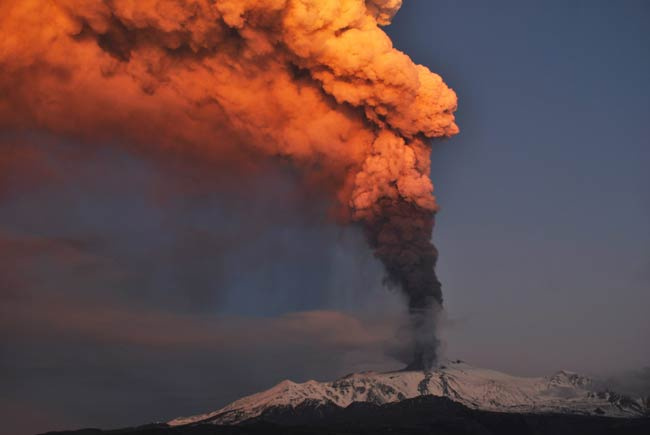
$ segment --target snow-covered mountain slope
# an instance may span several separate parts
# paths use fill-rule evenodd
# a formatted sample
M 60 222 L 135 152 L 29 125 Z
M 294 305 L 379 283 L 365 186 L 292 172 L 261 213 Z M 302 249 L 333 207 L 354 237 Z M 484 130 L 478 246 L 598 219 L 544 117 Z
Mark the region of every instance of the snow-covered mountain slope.
M 258 416 L 267 409 L 305 404 L 319 405 L 328 403 L 343 407 L 355 402 L 389 403 L 424 395 L 444 396 L 471 408 L 490 411 L 524 413 L 552 413 L 598 415 L 617 417 L 632 417 L 648 415 L 648 400 L 630 398 L 611 392 L 598 392 L 593 390 L 591 379 L 570 372 L 560 371 L 552 376 L 532 378 L 512 376 L 496 371 L 473 367 L 461 361 L 448 362 L 430 373 L 418 371 L 403 371 L 383 373 L 369 372 L 351 374 L 333 382 L 308 381 L 304 383 L 296 383 L 286 380 L 268 390 L 240 399 L 221 409 L 207 414 L 177 418 L 167 423 L 171 426 L 176 426 L 197 423 L 211 423 L 223 425 L 237 424 Z

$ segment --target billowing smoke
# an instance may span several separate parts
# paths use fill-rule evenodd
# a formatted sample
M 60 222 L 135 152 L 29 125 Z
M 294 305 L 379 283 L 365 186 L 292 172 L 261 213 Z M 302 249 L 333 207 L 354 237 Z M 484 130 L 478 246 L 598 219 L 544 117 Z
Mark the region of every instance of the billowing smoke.
M 436 276 L 434 267 L 437 259 L 437 251 L 430 241 L 433 227 L 433 212 L 413 204 L 401 198 L 393 199 L 386 198 L 378 200 L 376 213 L 364 222 L 369 241 L 375 252 L 386 268 L 388 282 L 402 290 L 408 299 L 408 306 L 413 333 L 414 351 L 409 369 L 429 369 L 436 360 L 436 348 L 438 343 L 435 334 L 434 316 L 442 304 L 441 285 Z
M 432 317 L 442 302 L 440 284 L 434 272 L 437 254 L 430 240 L 436 206 L 431 179 L 429 138 L 450 136 L 459 132 L 453 120 L 457 97 L 438 76 L 396 49 L 379 26 L 388 24 L 401 5 L 401 0 L 63 0 L 52 3 L 38 0 L 4 0 L 0 7 L 0 132 L 42 130 L 83 140 L 85 144 L 115 143 L 164 160 L 180 155 L 197 157 L 214 165 L 214 169 L 241 167 L 240 176 L 251 176 L 250 161 L 277 156 L 294 164 L 308 183 L 335 199 L 341 219 L 362 224 L 375 254 L 386 267 L 387 281 L 402 290 L 407 298 L 413 331 L 413 368 L 429 368 L 436 359 L 436 343 Z

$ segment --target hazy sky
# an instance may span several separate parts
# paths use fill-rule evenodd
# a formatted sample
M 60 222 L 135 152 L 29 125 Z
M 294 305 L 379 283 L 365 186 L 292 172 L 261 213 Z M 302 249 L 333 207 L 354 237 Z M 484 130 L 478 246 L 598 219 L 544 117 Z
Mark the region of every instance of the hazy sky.
M 327 224 L 322 206 L 306 208 L 286 171 L 278 170 L 242 186 L 170 193 L 169 186 L 193 182 L 178 174 L 164 173 L 145 160 L 107 150 L 81 161 L 60 159 L 57 154 L 78 145 L 67 143 L 51 150 L 52 165 L 71 176 L 66 181 L 13 194 L 0 203 L 0 241 L 10 248 L 11 258 L 0 258 L 0 388 L 0 418 L 19 434 L 85 426 L 123 426 L 215 409 L 229 401 L 284 380 L 329 379 L 354 370 L 399 367 L 390 339 L 399 325 L 399 296 L 381 288 L 381 270 L 357 232 Z M 560 368 L 606 375 L 650 366 L 650 147 L 650 28 L 650 7 L 643 1 L 504 2 L 411 0 L 406 2 L 388 31 L 397 47 L 442 76 L 459 95 L 459 135 L 434 147 L 432 175 L 441 207 L 434 238 L 440 252 L 439 271 L 448 312 L 443 328 L 447 356 L 518 374 L 548 374 Z

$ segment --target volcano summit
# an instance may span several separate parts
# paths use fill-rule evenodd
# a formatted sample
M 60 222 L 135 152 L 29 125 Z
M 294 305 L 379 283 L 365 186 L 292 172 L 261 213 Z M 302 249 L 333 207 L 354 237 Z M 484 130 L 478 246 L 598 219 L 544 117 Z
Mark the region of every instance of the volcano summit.
M 200 423 L 224 425 L 240 424 L 282 408 L 316 407 L 330 405 L 345 408 L 356 402 L 365 402 L 380 405 L 398 402 L 423 396 L 444 397 L 475 410 L 509 413 L 542 413 L 592 415 L 616 417 L 640 417 L 648 415 L 650 403 L 648 399 L 633 398 L 609 391 L 597 391 L 591 379 L 572 372 L 560 371 L 551 376 L 543 377 L 518 377 L 492 370 L 477 368 L 458 360 L 446 364 L 430 372 L 417 371 L 369 372 L 351 374 L 332 382 L 308 381 L 301 384 L 286 380 L 270 389 L 238 400 L 225 407 L 210 413 L 189 417 L 181 417 L 167 423 L 171 426 L 177 426 Z
M 448 362 L 429 372 L 420 371 L 368 372 L 350 374 L 332 382 L 308 381 L 301 384 L 286 380 L 265 391 L 245 397 L 213 412 L 187 417 L 179 417 L 168 422 L 117 431 L 124 435 L 185 435 L 314 434 L 443 434 L 518 434 L 553 434 L 647 434 L 650 430 L 650 398 L 635 398 L 599 389 L 594 381 L 576 373 L 563 371 L 544 377 L 518 377 L 492 370 L 477 368 L 458 360 Z M 102 435 L 101 431 L 91 429 L 67 435 Z

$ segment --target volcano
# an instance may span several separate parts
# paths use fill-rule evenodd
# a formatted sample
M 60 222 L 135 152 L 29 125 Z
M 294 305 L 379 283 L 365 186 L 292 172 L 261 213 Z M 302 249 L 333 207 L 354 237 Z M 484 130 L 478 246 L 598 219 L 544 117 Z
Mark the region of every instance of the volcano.
M 310 381 L 299 383 L 286 380 L 265 391 L 242 398 L 216 411 L 138 427 L 107 431 L 88 429 L 55 433 L 59 435 L 223 435 L 384 435 L 429 435 L 498 435 L 571 435 L 580 434 L 601 435 L 620 434 L 643 435 L 650 433 L 650 398 L 632 397 L 598 388 L 598 384 L 589 378 L 573 372 L 561 371 L 547 377 L 520 377 L 472 366 L 460 360 L 446 362 L 431 371 L 364 372 L 351 374 L 331 382 Z
M 237 425 L 275 413 L 279 410 L 316 408 L 327 406 L 346 408 L 355 403 L 363 402 L 378 405 L 390 404 L 425 396 L 443 397 L 475 410 L 509 413 L 592 415 L 622 418 L 648 416 L 650 411 L 648 398 L 635 398 L 609 391 L 598 391 L 596 383 L 589 378 L 572 372 L 560 371 L 548 377 L 518 377 L 492 370 L 474 367 L 460 360 L 448 362 L 429 372 L 418 371 L 366 372 L 351 374 L 332 382 L 309 381 L 300 384 L 286 380 L 267 390 L 238 400 L 214 412 L 188 417 L 180 417 L 168 422 L 168 426 L 181 426 L 195 424 Z

